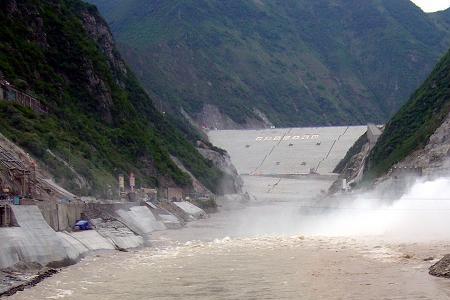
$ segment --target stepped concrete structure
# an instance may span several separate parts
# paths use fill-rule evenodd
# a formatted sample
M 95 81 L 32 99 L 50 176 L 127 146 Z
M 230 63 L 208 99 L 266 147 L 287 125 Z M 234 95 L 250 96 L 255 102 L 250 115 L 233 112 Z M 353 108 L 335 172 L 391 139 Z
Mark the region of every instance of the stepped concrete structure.
M 367 131 L 367 126 L 352 126 L 350 127 L 321 127 L 251 130 L 221 130 L 209 132 L 210 141 L 215 145 L 228 151 L 234 164 L 241 175 L 303 174 L 309 174 L 311 169 L 320 174 L 330 174 L 333 169 L 344 156 L 348 150 L 359 137 Z
M 83 243 L 72 236 L 67 232 L 57 232 L 57 234 L 63 241 L 63 245 L 65 249 L 68 258 L 72 261 L 76 261 L 81 257 L 85 255 L 89 252 L 89 248 L 82 244 Z
M 224 130 L 210 131 L 208 134 L 211 142 L 216 146 L 227 150 L 233 162 L 244 181 L 244 189 L 261 200 L 284 200 L 288 198 L 299 199 L 307 195 L 311 197 L 326 191 L 333 181 L 337 178 L 337 174 L 332 173 L 335 167 L 358 138 L 367 131 L 367 126 L 346 126 L 344 127 L 318 127 L 251 130 Z

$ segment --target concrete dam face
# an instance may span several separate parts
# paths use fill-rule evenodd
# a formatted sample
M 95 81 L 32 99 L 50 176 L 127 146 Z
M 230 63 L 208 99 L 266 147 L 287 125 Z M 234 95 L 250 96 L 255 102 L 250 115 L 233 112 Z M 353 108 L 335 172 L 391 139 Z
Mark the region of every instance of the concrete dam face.
M 243 178 L 246 190 L 260 198 L 280 198 L 293 197 L 300 198 L 304 195 L 313 195 L 328 188 L 336 176 L 332 171 L 354 143 L 367 130 L 367 126 L 351 126 L 349 127 L 320 127 L 253 130 L 219 130 L 209 132 L 210 141 L 215 145 L 228 151 L 232 161 Z
M 354 126 L 352 127 L 332 127 L 298 128 L 255 130 L 225 130 L 211 131 L 209 135 L 211 142 L 215 145 L 228 151 L 233 162 L 241 175 L 264 175 L 287 174 L 308 174 L 312 168 L 319 174 L 330 174 L 356 140 L 367 130 L 367 126 Z

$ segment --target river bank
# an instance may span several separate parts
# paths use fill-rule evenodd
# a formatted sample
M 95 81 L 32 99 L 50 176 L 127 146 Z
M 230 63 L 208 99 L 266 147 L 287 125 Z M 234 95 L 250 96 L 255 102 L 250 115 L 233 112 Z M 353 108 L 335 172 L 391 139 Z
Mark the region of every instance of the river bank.
M 187 202 L 168 203 L 163 204 L 133 203 L 88 204 L 77 207 L 77 212 L 69 215 L 82 214 L 93 226 L 93 230 L 79 231 L 73 231 L 69 228 L 63 231 L 55 231 L 54 223 L 47 221 L 54 219 L 53 214 L 35 205 L 10 206 L 12 221 L 11 226 L 0 228 L 0 282 L 0 297 L 11 295 L 18 291 L 32 286 L 58 272 L 60 267 L 66 267 L 77 263 L 85 257 L 100 254 L 104 252 L 110 253 L 115 250 L 125 252 L 151 246 L 150 237 L 153 232 L 181 228 L 186 222 L 207 217 L 206 213 L 201 209 Z M 57 224 L 61 223 L 62 214 L 56 214 Z M 60 212 L 62 207 L 71 212 L 71 207 L 61 206 L 55 212 Z M 63 222 L 71 223 L 70 219 Z

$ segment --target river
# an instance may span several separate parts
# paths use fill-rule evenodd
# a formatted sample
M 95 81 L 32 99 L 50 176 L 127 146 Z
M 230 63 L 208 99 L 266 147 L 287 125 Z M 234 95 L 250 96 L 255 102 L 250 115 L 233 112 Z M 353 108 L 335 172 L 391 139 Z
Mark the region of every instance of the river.
M 144 299 L 398 299 L 450 299 L 450 284 L 448 280 L 428 276 L 428 267 L 434 262 L 423 260 L 431 256 L 435 259 L 446 253 L 450 245 L 442 242 L 403 242 L 388 240 L 380 236 L 356 236 L 322 235 L 310 232 L 303 222 L 299 211 L 303 203 L 330 183 L 326 180 L 311 179 L 278 184 L 276 192 L 270 186 L 274 179 L 265 179 L 269 183 L 255 185 L 265 196 L 246 203 L 228 201 L 223 203 L 219 213 L 213 214 L 210 218 L 189 223 L 187 227 L 179 230 L 157 232 L 153 234 L 153 247 L 129 252 L 100 253 L 83 259 L 79 264 L 64 269 L 59 273 L 34 287 L 14 295 L 10 299 L 81 299 L 85 300 Z M 251 186 L 253 178 L 246 178 L 246 185 Z M 273 193 L 270 198 L 267 191 Z M 316 218 L 310 215 L 304 218 Z

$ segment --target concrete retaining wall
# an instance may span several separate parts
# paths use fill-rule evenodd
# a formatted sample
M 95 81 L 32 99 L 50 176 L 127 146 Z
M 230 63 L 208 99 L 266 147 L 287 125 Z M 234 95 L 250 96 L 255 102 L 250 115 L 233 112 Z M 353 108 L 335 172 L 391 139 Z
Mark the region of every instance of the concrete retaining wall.
M 81 257 L 90 251 L 102 250 L 129 249 L 146 245 L 150 240 L 150 233 L 156 230 L 163 230 L 167 228 L 162 221 L 157 219 L 149 207 L 126 203 L 125 204 L 101 205 L 96 208 L 105 214 L 103 220 L 101 216 L 97 219 L 99 223 L 95 230 L 76 232 L 63 232 L 70 227 L 80 218 L 82 211 L 90 206 L 80 203 L 57 204 L 53 203 L 40 203 L 37 205 L 29 205 L 11 206 L 13 220 L 17 227 L 6 227 L 0 228 L 0 268 L 10 267 L 20 262 L 31 263 L 38 263 L 44 266 L 49 265 L 67 265 L 75 262 Z M 187 211 L 190 216 L 200 216 L 203 211 L 192 205 L 180 205 Z M 177 222 L 176 218 L 172 216 L 175 220 L 166 220 L 170 222 Z
M 37 203 L 37 205 L 41 211 L 44 218 L 51 227 L 56 231 L 62 231 L 70 229 L 74 225 L 77 219 L 79 220 L 86 204 L 80 203 Z
M 76 239 L 66 232 L 57 232 L 57 235 L 62 239 L 63 243 L 63 247 L 64 247 L 67 254 L 68 258 L 75 261 L 79 258 L 87 254 L 89 250 L 89 249 L 78 240 Z
M 50 263 L 59 262 L 63 263 L 72 258 L 77 260 L 78 256 L 75 250 L 71 251 L 69 256 L 67 242 L 48 225 L 37 206 L 12 206 L 12 210 L 15 220 L 20 227 L 0 228 L 0 268 L 10 267 L 19 262 L 36 262 L 44 266 Z
M 135 206 L 128 209 L 130 210 L 120 209 L 116 210 L 115 212 L 119 220 L 134 232 L 142 237 L 145 245 L 150 245 L 150 236 L 151 232 L 158 230 L 163 230 L 167 228 L 162 222 L 158 221 L 151 211 L 147 206 Z

